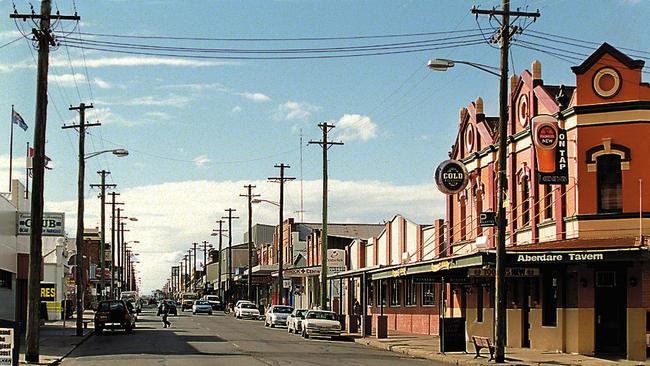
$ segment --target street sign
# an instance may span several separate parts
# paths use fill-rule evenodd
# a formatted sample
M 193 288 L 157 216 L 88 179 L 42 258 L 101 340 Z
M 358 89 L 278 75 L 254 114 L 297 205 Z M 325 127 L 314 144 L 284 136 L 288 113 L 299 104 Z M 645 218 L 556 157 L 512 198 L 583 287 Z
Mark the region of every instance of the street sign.
M 292 283 L 291 279 L 283 279 L 283 288 L 289 289 L 290 288 L 291 288 Z
M 481 212 L 479 216 L 479 226 L 482 227 L 493 227 L 497 226 L 496 219 L 496 213 L 491 211 L 487 211 L 489 212 Z
M 65 213 L 44 212 L 43 215 L 43 219 L 42 236 L 65 236 L 64 227 L 64 223 Z M 16 220 L 17 226 L 17 235 L 30 235 L 31 231 L 31 213 L 27 212 L 18 212 Z
M 327 254 L 327 259 L 328 273 L 329 275 L 344 271 L 346 270 L 345 256 L 345 250 L 341 249 L 328 249 Z

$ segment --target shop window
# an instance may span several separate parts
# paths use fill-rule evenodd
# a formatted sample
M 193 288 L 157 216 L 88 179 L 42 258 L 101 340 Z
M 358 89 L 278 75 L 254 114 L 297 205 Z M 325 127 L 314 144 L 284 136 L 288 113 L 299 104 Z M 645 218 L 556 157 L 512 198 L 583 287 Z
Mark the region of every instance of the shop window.
M 529 180 L 524 178 L 521 184 L 522 186 L 522 226 L 526 226 L 530 224 L 530 195 Z
M 388 291 L 388 285 L 386 281 L 380 281 L 381 283 L 381 305 L 385 306 L 387 305 Z
M 542 326 L 556 326 L 557 324 L 558 289 L 558 277 L 556 273 L 550 273 L 543 276 L 542 285 Z
M 431 306 L 436 305 L 435 300 L 435 285 L 433 284 L 423 284 L 422 287 L 422 306 Z
M 414 280 L 411 278 L 405 279 L 406 283 L 406 287 L 405 292 L 406 290 L 406 295 L 405 302 L 406 306 L 413 306 L 417 305 L 416 300 L 417 302 L 416 295 L 416 286 Z
M 399 280 L 391 280 L 390 283 L 390 306 L 400 306 L 401 285 L 401 281 Z
M 476 289 L 477 303 L 476 307 L 477 315 L 477 322 L 483 322 L 483 287 L 479 285 Z
M 598 211 L 598 213 L 622 212 L 622 185 L 621 156 L 614 154 L 607 154 L 597 158 Z
M 4 270 L 0 270 L 0 288 L 12 289 L 12 273 Z
M 375 299 L 374 282 L 372 282 L 368 284 L 367 291 L 367 298 L 368 306 L 374 306 L 375 302 Z

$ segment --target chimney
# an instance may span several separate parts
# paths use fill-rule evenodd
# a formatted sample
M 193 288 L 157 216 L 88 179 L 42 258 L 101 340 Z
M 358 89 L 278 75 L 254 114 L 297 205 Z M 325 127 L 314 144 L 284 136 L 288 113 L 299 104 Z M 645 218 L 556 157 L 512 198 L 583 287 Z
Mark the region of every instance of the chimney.
M 510 78 L 510 93 L 513 93 L 519 81 L 519 77 L 516 75 L 512 75 Z
M 478 97 L 475 102 L 476 114 L 484 114 L 483 101 L 484 100 L 480 97 Z
M 542 66 L 540 61 L 539 60 L 535 60 L 532 64 L 532 72 L 533 86 L 541 85 L 543 84 L 542 75 Z

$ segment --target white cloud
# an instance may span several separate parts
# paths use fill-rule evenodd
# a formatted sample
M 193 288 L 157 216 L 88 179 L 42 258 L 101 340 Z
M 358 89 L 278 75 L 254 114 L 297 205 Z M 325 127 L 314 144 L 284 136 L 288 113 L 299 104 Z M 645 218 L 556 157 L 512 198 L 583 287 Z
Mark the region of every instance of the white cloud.
M 198 167 L 202 167 L 209 163 L 211 160 L 206 156 L 208 155 L 200 155 L 193 159 L 194 164 Z
M 213 91 L 217 91 L 226 92 L 230 90 L 226 88 L 220 83 L 192 83 L 190 84 L 178 84 L 161 86 L 160 89 L 170 89 L 174 90 L 178 89 L 183 90 L 188 90 L 194 92 Z
M 152 111 L 154 112 L 147 112 L 143 114 L 144 117 L 149 118 L 160 120 L 167 120 L 171 119 L 171 116 L 168 114 L 164 112 L 156 111 Z
M 243 110 L 242 109 L 239 105 L 236 106 L 232 108 L 232 113 L 239 113 Z
M 187 96 L 175 95 L 173 94 L 165 97 L 151 96 L 146 96 L 125 100 L 99 100 L 94 103 L 97 105 L 113 105 L 136 106 L 168 106 L 180 108 L 187 106 L 192 99 Z
M 111 84 L 110 84 L 104 80 L 99 78 L 94 78 L 93 83 L 97 86 L 102 89 L 109 89 L 112 87 Z
M 84 59 L 72 59 L 71 61 L 64 57 L 55 58 L 51 61 L 50 66 L 55 67 L 79 67 L 97 68 L 104 67 L 127 67 L 150 66 L 164 66 L 187 67 L 208 67 L 230 65 L 238 64 L 230 61 L 200 60 L 195 60 L 175 58 L 157 57 L 146 57 L 128 56 L 126 57 L 107 57 L 83 60 Z
M 264 94 L 255 92 L 256 93 L 250 92 L 238 92 L 240 93 L 235 93 L 235 94 L 255 102 L 266 102 L 271 101 L 271 98 Z
M 277 120 L 293 120 L 302 119 L 306 118 L 310 116 L 315 112 L 321 110 L 321 107 L 309 103 L 303 102 L 289 101 L 280 105 L 279 105 L 273 115 L 273 118 Z
M 238 196 L 244 192 L 244 184 L 257 185 L 255 192 L 265 199 L 277 200 L 277 185 L 263 181 L 209 181 L 201 180 L 158 184 L 125 189 L 120 192 L 129 214 L 138 218 L 138 222 L 128 222 L 127 240 L 139 240 L 140 244 L 134 244 L 135 250 L 141 254 L 139 268 L 142 272 L 143 288 L 147 291 L 160 287 L 169 275 L 169 268 L 177 263 L 181 254 L 189 249 L 189 243 L 206 240 L 213 244 L 218 243 L 210 234 L 215 227 L 214 221 L 225 214 L 224 209 L 230 207 L 235 208 L 240 219 L 233 221 L 233 244 L 242 243 L 247 220 L 246 200 Z M 399 212 L 417 223 L 428 224 L 444 215 L 444 196 L 435 189 L 433 184 L 408 185 L 402 186 L 380 181 L 346 181 L 330 180 L 329 213 L 330 223 L 379 223 Z M 304 194 L 305 222 L 319 222 L 321 206 L 321 180 L 304 181 Z M 74 236 L 76 217 L 76 202 L 72 200 L 63 202 L 46 202 L 46 210 L 66 212 L 66 231 Z M 300 208 L 300 183 L 291 181 L 285 187 L 285 217 L 298 217 L 293 213 Z M 275 224 L 277 220 L 277 207 L 263 203 L 253 206 L 253 223 Z M 86 227 L 94 227 L 99 225 L 99 205 L 97 199 L 89 194 L 86 203 Z
M 57 83 L 60 87 L 74 87 L 75 85 L 79 86 L 80 83 L 86 83 L 86 78 L 84 74 L 76 73 L 74 74 L 48 74 L 48 81 L 53 83 Z
M 344 114 L 335 124 L 337 128 L 337 135 L 339 139 L 348 142 L 358 140 L 367 141 L 376 137 L 377 135 L 377 125 L 367 116 L 356 114 Z
M 11 30 L 13 31 L 0 31 L 0 41 L 4 42 L 16 39 L 23 36 L 22 35 L 22 34 L 16 30 Z

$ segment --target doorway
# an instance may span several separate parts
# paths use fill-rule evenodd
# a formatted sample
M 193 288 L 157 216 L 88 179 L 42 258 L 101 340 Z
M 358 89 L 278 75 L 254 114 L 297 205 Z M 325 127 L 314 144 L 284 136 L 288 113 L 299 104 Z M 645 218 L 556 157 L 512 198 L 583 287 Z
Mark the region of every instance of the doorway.
M 522 347 L 526 348 L 530 348 L 530 302 L 531 298 L 530 293 L 530 282 L 527 277 L 521 281 L 522 285 Z
M 626 291 L 626 272 L 625 268 L 616 268 L 618 269 L 599 270 L 595 270 L 595 353 L 625 355 L 626 353 L 626 310 L 627 304 L 626 300 L 627 296 Z

